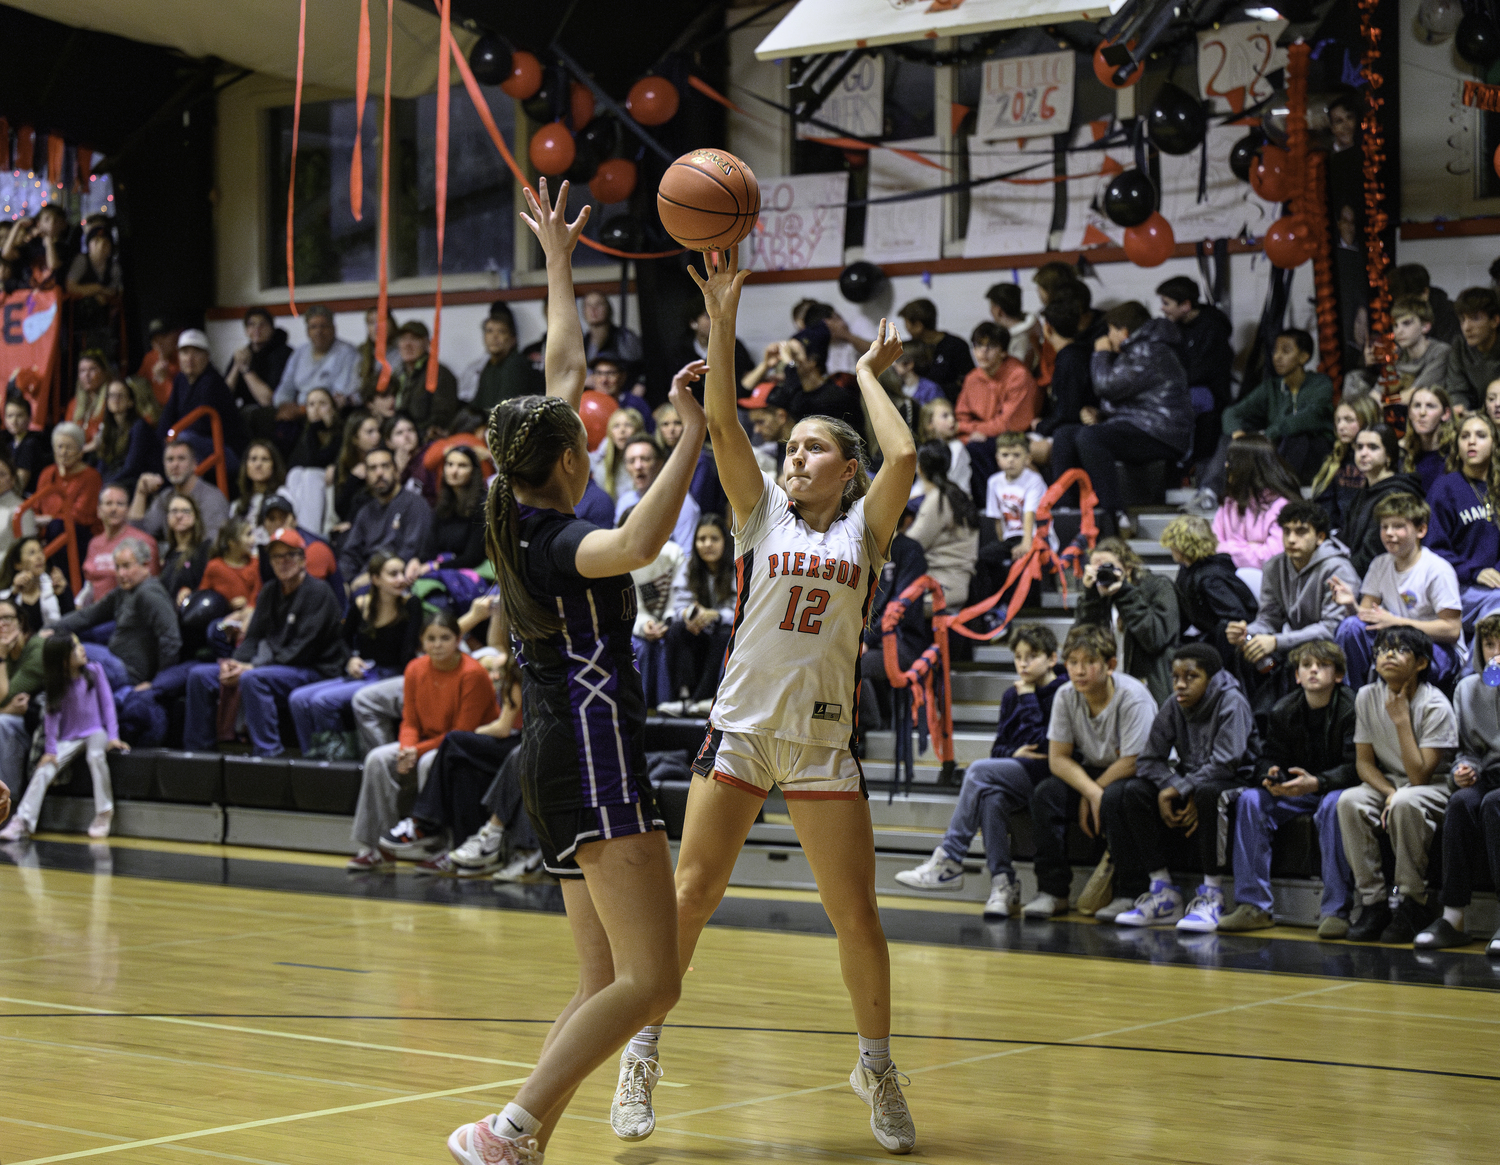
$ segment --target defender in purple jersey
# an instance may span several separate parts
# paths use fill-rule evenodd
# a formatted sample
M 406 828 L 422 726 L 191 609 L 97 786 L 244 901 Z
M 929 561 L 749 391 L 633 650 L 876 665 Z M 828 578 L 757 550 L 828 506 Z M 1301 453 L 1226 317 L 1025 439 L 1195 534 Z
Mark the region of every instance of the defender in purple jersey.
M 523 798 L 549 870 L 562 878 L 564 900 L 580 963 L 578 990 L 548 1033 L 537 1067 L 503 1111 L 453 1131 L 447 1146 L 460 1165 L 540 1164 L 548 1139 L 575 1088 L 648 1020 L 677 1002 L 681 977 L 677 962 L 677 910 L 667 838 L 646 775 L 642 740 L 646 708 L 629 641 L 636 610 L 630 571 L 653 562 L 672 532 L 705 440 L 706 417 L 687 387 L 670 394 L 685 426 L 681 440 L 651 488 L 619 529 L 602 529 L 575 514 L 590 479 L 589 449 L 577 410 L 586 374 L 583 337 L 575 305 L 570 259 L 589 210 L 566 222 L 567 182 L 553 205 L 541 180 L 541 199 L 526 191 L 531 214 L 521 217 L 539 238 L 547 259 L 549 299 L 546 368 L 548 394 L 503 401 L 491 414 L 487 440 L 497 471 L 488 499 L 488 549 L 522 669 L 524 724 L 520 761 Z

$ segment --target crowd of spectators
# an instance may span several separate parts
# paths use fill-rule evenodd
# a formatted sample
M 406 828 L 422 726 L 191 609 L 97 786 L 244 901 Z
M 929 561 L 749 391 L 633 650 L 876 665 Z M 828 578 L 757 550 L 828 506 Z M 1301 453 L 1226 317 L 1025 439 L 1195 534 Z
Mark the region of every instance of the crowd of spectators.
M 1382 377 L 1350 372 L 1339 401 L 1306 331 L 1282 329 L 1249 378 L 1237 371 L 1229 321 L 1185 276 L 1159 285 L 1159 315 L 1133 300 L 1101 308 L 1076 267 L 1058 261 L 1038 268 L 1031 286 L 997 283 L 968 338 L 942 329 L 933 301 L 913 299 L 896 312 L 910 341 L 883 383 L 921 447 L 910 507 L 875 596 L 876 610 L 925 573 L 942 594 L 908 612 L 897 639 L 906 666 L 931 642 L 930 616 L 990 597 L 1042 536 L 1035 516 L 1050 485 L 1071 468 L 1087 472 L 1101 536 L 1085 561 L 1075 625 L 1109 636 L 1077 641 L 1098 677 L 1070 688 L 1042 636 L 1017 639 L 1018 697 L 1072 691 L 1093 710 L 1106 684 L 1134 710 L 1114 719 L 1170 736 L 1168 748 L 1120 750 L 1078 729 L 1078 760 L 1057 757 L 1047 715 L 1003 706 L 995 760 L 971 767 L 950 845 L 923 868 L 941 875 L 996 804 L 1127 831 L 1113 855 L 1130 912 L 1179 909 L 1152 878 L 1163 837 L 1150 835 L 1143 782 L 1180 795 L 1159 805 L 1169 831 L 1196 821 L 1201 789 L 1246 788 L 1259 742 L 1305 686 L 1302 671 L 1333 666 L 1351 693 L 1381 682 L 1398 641 L 1419 661 L 1424 705 L 1455 699 L 1455 683 L 1487 658 L 1480 625 L 1500 610 L 1500 536 L 1489 500 L 1500 485 L 1500 303 L 1490 289 L 1468 289 L 1450 303 L 1417 266 L 1400 268 L 1393 318 L 1400 355 Z M 379 316 L 368 311 L 361 345 L 339 340 L 327 308 L 306 310 L 307 342 L 293 347 L 266 308 L 244 314 L 244 343 L 218 369 L 203 331 L 151 324 L 148 353 L 132 375 L 107 327 L 88 322 L 66 411 L 49 429 L 35 428 L 30 397 L 9 385 L 0 440 L 0 769 L 15 792 L 35 772 L 9 834 L 32 831 L 45 787 L 78 754 L 96 776 L 96 831 L 109 831 L 108 749 L 141 744 L 365 761 L 355 868 L 383 869 L 395 855 L 442 869 L 536 868 L 515 808 L 516 774 L 494 776 L 520 727 L 516 672 L 485 549 L 486 418 L 498 402 L 543 389 L 544 341 L 521 348 L 510 308 L 497 302 L 482 325 L 483 356 L 457 374 L 439 364 L 429 392 L 430 333 L 421 322 L 387 319 L 388 351 L 378 352 Z M 649 706 L 666 716 L 704 716 L 712 705 L 739 595 L 734 537 L 708 445 L 671 537 L 656 561 L 636 571 L 633 642 Z M 850 372 L 866 339 L 830 305 L 806 298 L 758 361 L 736 343 L 743 419 L 767 471 L 778 473 L 792 424 L 814 413 L 846 419 L 880 457 Z M 590 291 L 580 302 L 592 389 L 614 400 L 579 511 L 600 525 L 618 524 L 651 488 L 684 427 L 645 381 L 641 337 L 616 323 L 608 296 Z M 0 272 L 13 283 L 51 276 L 103 311 L 123 290 L 109 224 L 91 223 L 69 240 L 66 217 L 47 212 L 0 240 Z M 1175 582 L 1142 561 L 1121 466 L 1164 465 L 1160 481 L 1198 488 L 1161 540 L 1177 566 Z M 1183 670 L 1202 676 L 1212 715 L 1245 724 L 1244 763 L 1205 779 L 1173 776 L 1205 747 L 1200 720 L 1181 699 Z M 678 381 L 695 385 L 705 369 L 707 317 L 683 321 Z M 860 670 L 876 689 L 862 729 L 890 714 L 878 649 Z M 1048 875 L 1035 915 L 1068 907 L 1059 864 Z M 1017 891 L 1002 846 L 990 864 L 1006 904 Z M 394 816 L 411 784 L 434 790 L 415 817 Z M 1403 883 L 1404 919 L 1427 925 L 1423 894 Z M 1219 889 L 1226 856 L 1202 850 L 1207 889 Z M 1279 821 L 1280 803 L 1254 799 L 1261 823 Z M 1350 864 L 1371 895 L 1367 856 Z M 1427 796 L 1419 811 L 1432 824 L 1443 810 Z M 1264 896 L 1244 886 L 1240 901 L 1261 910 Z

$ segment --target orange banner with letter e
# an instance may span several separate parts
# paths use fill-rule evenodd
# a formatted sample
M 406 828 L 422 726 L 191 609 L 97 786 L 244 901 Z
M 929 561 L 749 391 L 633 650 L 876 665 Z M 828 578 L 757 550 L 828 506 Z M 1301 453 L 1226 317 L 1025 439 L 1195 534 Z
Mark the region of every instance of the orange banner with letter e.
M 40 430 L 50 423 L 59 343 L 59 297 L 55 290 L 19 290 L 7 296 L 0 307 L 0 376 L 8 389 L 14 388 L 30 402 L 32 409 L 32 430 Z

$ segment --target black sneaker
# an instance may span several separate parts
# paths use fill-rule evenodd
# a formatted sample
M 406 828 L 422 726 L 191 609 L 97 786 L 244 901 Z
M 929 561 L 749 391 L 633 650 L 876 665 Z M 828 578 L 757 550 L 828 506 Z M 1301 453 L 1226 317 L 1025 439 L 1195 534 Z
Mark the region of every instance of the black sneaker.
M 1387 925 L 1379 936 L 1380 943 L 1404 945 L 1413 943 L 1418 933 L 1425 929 L 1437 912 L 1430 906 L 1402 896 Z
M 1466 946 L 1472 941 L 1468 935 L 1451 924 L 1445 918 L 1439 917 L 1436 921 L 1415 936 L 1414 946 L 1420 950 L 1439 950 Z
M 1365 905 L 1358 921 L 1351 925 L 1347 937 L 1349 942 L 1373 942 L 1380 941 L 1383 933 L 1392 920 L 1392 913 L 1386 902 L 1382 900 L 1376 903 Z

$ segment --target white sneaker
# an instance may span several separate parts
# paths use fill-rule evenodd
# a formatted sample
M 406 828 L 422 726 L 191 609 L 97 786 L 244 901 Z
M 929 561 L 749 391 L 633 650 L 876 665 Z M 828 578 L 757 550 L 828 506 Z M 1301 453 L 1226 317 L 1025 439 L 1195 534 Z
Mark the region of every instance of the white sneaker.
M 714 702 L 712 699 L 705 699 L 689 703 L 687 710 L 689 714 L 695 717 L 707 717 L 712 710 Z
M 1094 916 L 1096 921 L 1108 923 L 1116 922 L 1119 915 L 1133 908 L 1135 900 L 1128 897 L 1115 897 L 1105 906 L 1097 911 Z
M 638 1141 L 646 1139 L 654 1131 L 655 1119 L 652 1103 L 652 1094 L 655 1083 L 665 1074 L 656 1060 L 639 1057 L 627 1045 L 620 1057 L 617 1088 L 611 1103 L 610 1124 L 616 1136 L 625 1141 Z
M 364 848 L 346 863 L 346 869 L 351 872 L 395 873 L 396 862 L 378 848 Z
M 86 831 L 89 838 L 97 840 L 107 838 L 111 830 L 113 813 L 112 809 L 98 813 Z
M 448 1151 L 459 1165 L 542 1165 L 544 1154 L 534 1137 L 511 1138 L 497 1134 L 493 1127 L 499 1116 L 492 1114 L 481 1121 L 461 1126 L 451 1134 L 447 1142 Z
M 895 878 L 901 885 L 925 891 L 960 890 L 964 883 L 963 865 L 950 859 L 940 845 L 927 860 L 913 869 L 896 872 Z
M 403 819 L 383 834 L 380 840 L 380 848 L 395 858 L 403 860 L 421 860 L 431 858 L 446 850 L 446 829 L 433 833 L 424 833 L 412 817 Z
M 493 876 L 494 882 L 529 882 L 539 880 L 543 875 L 541 849 L 517 852 L 509 863 L 497 870 Z
M 1189 932 L 1210 933 L 1216 932 L 1220 921 L 1224 913 L 1225 899 L 1222 889 L 1204 884 L 1199 887 L 1184 916 L 1176 924 L 1176 929 Z
M 1114 920 L 1117 925 L 1133 927 L 1163 927 L 1175 925 L 1184 915 L 1182 896 L 1172 883 L 1158 880 L 1152 882 L 1149 890 L 1137 898 L 1132 908 L 1119 914 Z
M 689 702 L 684 700 L 669 700 L 658 705 L 656 711 L 659 716 L 670 717 L 681 717 L 686 713 Z
M 500 865 L 503 848 L 504 829 L 486 820 L 479 831 L 449 853 L 453 865 L 465 870 L 480 872 L 492 870 Z
M 1069 907 L 1067 901 L 1059 899 L 1046 892 L 1041 892 L 1027 904 L 1022 911 L 1023 916 L 1028 919 L 1048 919 L 1067 914 Z
M 16 814 L 0 831 L 0 841 L 9 842 L 24 841 L 30 838 L 31 832 L 20 815 Z
M 889 1153 L 902 1154 L 911 1152 L 915 1144 L 915 1128 L 901 1088 L 901 1077 L 893 1064 L 878 1076 L 866 1068 L 862 1060 L 857 1063 L 850 1076 L 851 1087 L 872 1110 L 871 1127 L 876 1139 Z
M 1020 914 L 1020 885 L 1009 875 L 1001 873 L 992 876 L 992 887 L 983 912 L 984 918 L 1008 918 Z

